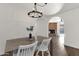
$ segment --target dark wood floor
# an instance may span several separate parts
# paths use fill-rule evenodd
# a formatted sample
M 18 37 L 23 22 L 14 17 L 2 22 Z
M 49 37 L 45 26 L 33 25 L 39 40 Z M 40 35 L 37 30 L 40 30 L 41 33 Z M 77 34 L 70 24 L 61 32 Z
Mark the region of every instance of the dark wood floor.
M 52 38 L 52 42 L 51 40 L 52 46 L 51 47 L 52 51 L 51 52 L 52 56 L 79 56 L 79 49 L 73 48 L 74 47 L 64 46 L 65 45 L 60 43 L 59 38 L 57 35 L 52 35 L 54 36 L 50 35 Z M 12 56 L 12 52 L 10 52 L 12 51 L 8 52 L 2 56 Z
M 59 37 L 60 36 L 51 34 L 48 36 L 52 37 L 52 56 L 67 56 L 66 50 L 65 49 L 64 44 L 61 43 L 59 39 Z
M 74 48 L 69 46 L 67 46 L 61 43 L 58 36 L 56 35 L 49 34 L 51 35 L 48 36 L 52 37 L 52 56 L 79 56 L 79 49 Z
M 68 56 L 79 56 L 79 49 L 67 46 L 65 46 L 65 49 Z

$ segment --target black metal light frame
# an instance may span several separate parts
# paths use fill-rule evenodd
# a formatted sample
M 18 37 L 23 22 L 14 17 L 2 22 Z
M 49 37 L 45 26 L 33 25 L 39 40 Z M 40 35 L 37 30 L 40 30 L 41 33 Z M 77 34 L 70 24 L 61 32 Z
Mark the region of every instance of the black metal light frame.
M 32 17 L 33 18 L 40 18 L 44 15 L 42 14 L 44 13 L 37 11 L 37 3 L 34 3 L 34 8 L 35 10 L 28 12 L 28 16 Z M 47 4 L 46 2 L 45 4 Z M 40 5 L 39 4 L 39 6 L 40 6 Z

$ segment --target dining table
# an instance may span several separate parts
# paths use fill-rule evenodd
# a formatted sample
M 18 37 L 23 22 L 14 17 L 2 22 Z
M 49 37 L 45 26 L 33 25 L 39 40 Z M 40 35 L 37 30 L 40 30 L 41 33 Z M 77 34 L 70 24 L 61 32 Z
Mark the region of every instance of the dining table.
M 38 35 L 36 40 L 34 36 L 32 38 L 26 37 L 13 39 L 7 40 L 6 43 L 5 51 L 6 55 L 9 51 L 12 51 L 16 49 L 21 45 L 27 45 L 31 44 L 37 40 L 38 41 L 38 45 L 42 43 L 41 42 L 45 39 L 48 39 L 50 37 L 39 36 Z M 52 48 L 50 46 L 52 45 L 50 45 L 49 48 Z M 51 53 L 51 50 L 50 51 Z

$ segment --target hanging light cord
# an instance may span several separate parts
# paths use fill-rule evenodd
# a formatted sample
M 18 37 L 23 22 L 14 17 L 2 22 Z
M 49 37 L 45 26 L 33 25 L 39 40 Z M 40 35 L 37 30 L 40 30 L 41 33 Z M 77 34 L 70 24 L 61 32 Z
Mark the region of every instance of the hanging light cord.
M 37 4 L 38 6 L 43 7 L 48 4 L 46 3 L 44 3 L 44 5 Z
M 37 5 L 36 7 L 37 3 L 34 3 L 34 7 L 35 11 L 37 11 L 37 7 L 36 9 Z

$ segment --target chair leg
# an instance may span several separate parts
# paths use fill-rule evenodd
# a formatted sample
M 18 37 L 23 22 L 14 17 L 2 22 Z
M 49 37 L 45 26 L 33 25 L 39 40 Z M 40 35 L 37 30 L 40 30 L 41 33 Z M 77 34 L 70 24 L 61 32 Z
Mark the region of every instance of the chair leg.
M 42 53 L 42 57 L 43 55 L 43 51 L 41 51 Z
M 48 52 L 48 56 L 50 56 L 50 53 L 48 49 L 47 54 Z M 44 56 L 44 51 L 40 51 L 42 52 L 42 56 Z M 36 56 L 38 56 L 39 51 L 37 51 Z
M 37 51 L 36 54 L 37 57 L 39 52 L 39 51 Z
M 34 57 L 34 53 L 33 51 L 33 55 Z
M 42 56 L 44 56 L 44 51 L 42 51 Z
M 48 49 L 47 54 L 48 52 L 48 56 L 50 56 L 50 51 Z

